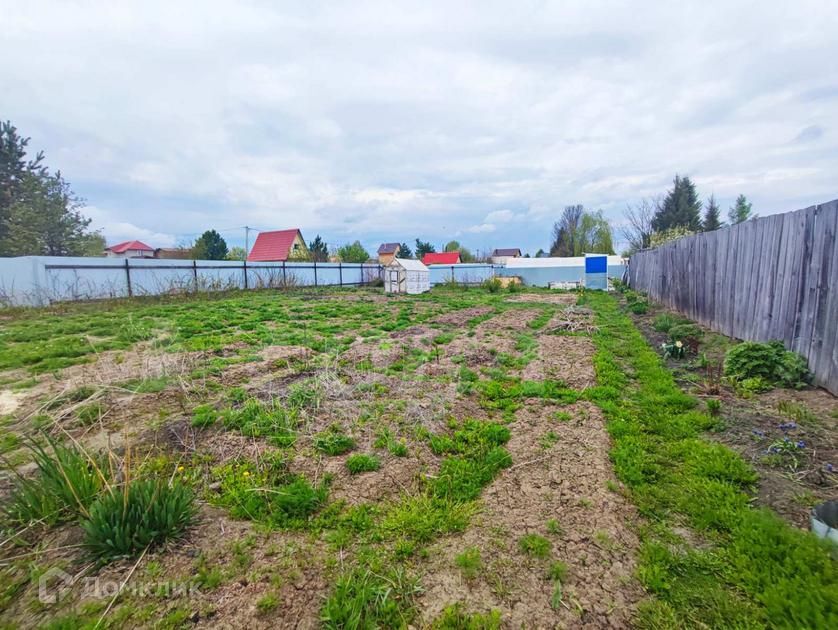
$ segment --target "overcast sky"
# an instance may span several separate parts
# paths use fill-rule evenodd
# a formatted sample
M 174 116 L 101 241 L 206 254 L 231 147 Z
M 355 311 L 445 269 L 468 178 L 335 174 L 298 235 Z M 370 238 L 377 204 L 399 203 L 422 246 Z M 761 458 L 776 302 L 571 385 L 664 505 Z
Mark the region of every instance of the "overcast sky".
M 761 215 L 796 209 L 838 197 L 838 2 L 565 2 L 284 2 L 144 1 L 140 3 L 0 0 L 0 118 L 11 120 L 88 201 L 87 212 L 110 242 L 138 238 L 158 247 L 189 241 L 206 228 L 217 228 L 233 244 L 243 243 L 243 230 L 227 230 L 245 224 L 264 229 L 300 227 L 309 241 L 319 232 L 330 245 L 358 239 L 372 249 L 382 241 L 432 240 L 438 246 L 452 237 L 475 249 L 519 246 L 531 252 L 549 245 L 550 226 L 565 205 L 576 203 L 602 210 L 618 226 L 625 204 L 666 190 L 676 172 L 694 177 L 703 200 L 713 192 L 725 211 L 739 192 L 748 195 Z

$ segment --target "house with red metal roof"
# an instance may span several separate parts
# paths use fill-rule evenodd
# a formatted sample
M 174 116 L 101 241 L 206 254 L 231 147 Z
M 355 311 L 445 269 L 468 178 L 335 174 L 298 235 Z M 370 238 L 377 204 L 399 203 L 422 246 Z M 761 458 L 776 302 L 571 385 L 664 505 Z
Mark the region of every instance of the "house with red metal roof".
M 247 262 L 279 262 L 293 260 L 307 260 L 310 256 L 308 248 L 299 229 L 289 229 L 264 232 L 259 233 L 253 246 L 247 257 Z
M 459 264 L 461 261 L 459 252 L 453 251 L 455 252 L 429 253 L 425 254 L 421 262 L 426 265 L 432 265 L 436 264 L 445 265 Z
M 155 254 L 155 249 L 138 240 L 132 240 L 119 243 L 106 248 L 105 253 L 106 257 L 129 258 L 153 258 Z

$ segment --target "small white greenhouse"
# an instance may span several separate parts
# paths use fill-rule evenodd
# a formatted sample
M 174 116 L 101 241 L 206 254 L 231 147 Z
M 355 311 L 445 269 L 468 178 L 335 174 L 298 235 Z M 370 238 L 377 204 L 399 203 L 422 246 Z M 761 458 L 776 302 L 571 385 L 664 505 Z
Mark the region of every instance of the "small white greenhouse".
M 415 294 L 426 292 L 430 290 L 430 269 L 418 260 L 394 258 L 384 269 L 384 282 L 385 292 Z

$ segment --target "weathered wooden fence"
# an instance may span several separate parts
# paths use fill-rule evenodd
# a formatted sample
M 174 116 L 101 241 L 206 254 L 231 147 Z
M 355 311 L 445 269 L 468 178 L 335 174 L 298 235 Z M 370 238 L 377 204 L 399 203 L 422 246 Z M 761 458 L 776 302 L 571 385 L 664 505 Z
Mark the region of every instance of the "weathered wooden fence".
M 838 199 L 827 203 L 792 212 L 755 219 L 738 225 L 681 239 L 631 256 L 628 281 L 633 288 L 648 292 L 650 297 L 719 332 L 740 339 L 762 341 L 781 339 L 786 347 L 806 357 L 817 384 L 838 395 L 838 249 L 835 242 L 838 229 Z

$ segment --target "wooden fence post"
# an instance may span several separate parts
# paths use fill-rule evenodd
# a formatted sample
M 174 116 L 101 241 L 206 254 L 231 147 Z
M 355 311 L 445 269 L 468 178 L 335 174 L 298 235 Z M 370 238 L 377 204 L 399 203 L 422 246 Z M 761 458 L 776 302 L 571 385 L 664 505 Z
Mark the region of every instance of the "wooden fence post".
M 128 297 L 133 297 L 133 293 L 131 281 L 129 260 L 127 257 L 125 260 L 125 269 L 126 275 L 127 289 Z

